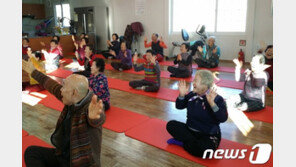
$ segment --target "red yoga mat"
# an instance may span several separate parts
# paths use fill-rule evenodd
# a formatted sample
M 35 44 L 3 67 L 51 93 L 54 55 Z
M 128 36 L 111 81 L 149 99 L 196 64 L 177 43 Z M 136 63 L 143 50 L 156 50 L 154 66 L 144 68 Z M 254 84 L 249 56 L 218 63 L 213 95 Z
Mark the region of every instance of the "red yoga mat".
M 42 90 L 44 91 L 37 92 L 38 93 L 47 96 L 43 98 L 35 95 L 34 93 L 37 93 L 35 92 L 30 92 L 30 95 L 32 95 L 36 97 L 41 98 L 41 101 L 39 101 L 39 104 L 42 104 L 47 107 L 50 108 L 54 109 L 61 112 L 63 109 L 64 108 L 64 104 L 60 101 L 53 95 L 46 90 Z
M 213 167 L 228 167 L 232 166 L 247 167 L 252 166 L 249 161 L 249 155 L 252 147 L 250 146 L 239 143 L 224 139 L 222 139 L 220 144 L 219 149 L 249 149 L 246 153 L 246 159 L 230 159 L 232 160 L 226 159 L 204 159 L 193 156 L 186 152 L 182 147 L 174 145 L 168 145 L 166 141 L 173 137 L 166 131 L 166 126 L 167 122 L 159 119 L 154 118 L 147 121 L 125 132 L 126 136 L 127 136 L 156 147 L 171 153 L 192 161 L 202 165 Z M 256 165 L 261 167 L 263 166 L 267 166 L 269 167 L 273 165 L 273 158 L 272 153 L 269 160 L 266 164 L 262 165 Z
M 29 135 L 28 132 L 22 129 L 22 137 L 28 136 Z
M 40 139 L 34 136 L 33 136 L 29 135 L 31 136 L 26 136 L 22 138 L 22 167 L 26 167 L 24 159 L 24 154 L 26 149 L 30 146 L 37 146 L 46 147 L 53 148 L 53 147 Z
M 220 79 L 219 82 L 216 83 L 216 85 L 222 87 L 226 87 L 230 88 L 239 89 L 243 90 L 244 88 L 244 82 L 238 82 L 234 80 L 232 80 Z M 271 94 L 273 94 L 273 92 L 267 89 L 266 92 L 266 93 Z
M 273 121 L 273 107 L 266 106 L 263 110 L 252 112 L 244 112 L 245 114 L 249 119 L 261 121 L 269 123 L 271 123 L 272 125 Z
M 174 62 L 172 61 L 163 61 L 158 63 L 160 64 L 158 65 L 165 66 L 175 66 Z M 197 68 L 198 68 L 197 64 L 192 64 L 192 68 L 196 69 Z
M 226 87 L 230 88 L 239 89 L 243 90 L 244 86 L 244 82 L 238 82 L 234 80 L 232 80 L 220 79 L 218 83 L 215 85 L 222 87 Z
M 102 55 L 102 54 L 95 54 L 95 58 L 107 59 Z
M 103 123 L 103 127 L 116 132 L 121 133 L 149 119 L 149 117 L 144 115 L 139 114 L 131 111 L 126 110 L 111 106 L 109 110 L 105 112 L 106 116 L 106 120 L 104 124 Z M 61 112 L 64 108 L 64 104 L 48 92 L 49 91 L 43 90 L 45 91 L 37 92 L 48 96 L 39 102 L 39 103 L 44 105 L 45 106 L 56 110 Z
M 235 68 L 233 67 L 228 67 L 218 66 L 220 67 L 212 68 L 204 68 L 200 67 L 196 69 L 201 69 L 213 71 L 225 72 L 230 73 L 235 73 Z M 241 70 L 243 74 L 243 72 L 245 70 Z
M 64 78 L 64 79 L 71 75 L 73 72 L 71 71 L 59 68 L 58 69 L 50 73 L 48 73 L 48 75 L 55 76 L 55 77 Z
M 106 116 L 106 120 L 104 124 L 103 125 L 104 128 L 120 133 L 124 132 L 150 119 L 148 116 L 143 115 L 130 111 L 126 110 L 111 106 L 111 108 L 107 111 L 105 112 Z
M 189 78 L 180 78 L 170 77 L 170 75 L 171 73 L 167 71 L 161 71 L 161 73 L 160 77 L 163 78 L 171 79 L 176 80 L 184 80 L 188 82 L 192 82 L 194 80 L 194 76 L 192 76 Z M 145 73 L 146 72 L 142 71 L 137 72 L 133 70 L 135 69 L 131 69 L 129 70 L 125 70 L 122 72 L 133 74 L 141 75 L 145 75 Z M 112 66 L 110 64 L 106 64 L 105 69 L 108 70 L 114 70 Z
M 142 90 L 138 90 L 134 89 L 129 86 L 129 82 L 127 81 L 119 80 L 121 79 L 108 78 L 108 80 L 109 88 L 110 88 L 123 91 L 132 93 L 142 95 L 151 97 L 165 100 L 170 101 L 175 101 L 178 95 L 179 95 L 179 91 L 177 90 L 170 89 L 166 88 L 160 88 L 158 92 L 146 92 Z

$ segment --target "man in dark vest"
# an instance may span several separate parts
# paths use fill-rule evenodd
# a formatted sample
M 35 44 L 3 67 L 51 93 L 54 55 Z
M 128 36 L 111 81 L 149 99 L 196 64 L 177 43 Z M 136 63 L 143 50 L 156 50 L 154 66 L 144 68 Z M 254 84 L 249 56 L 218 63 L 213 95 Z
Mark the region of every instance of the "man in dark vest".
M 159 41 L 158 39 L 158 35 L 157 33 L 153 33 L 151 38 L 152 40 L 151 42 L 147 43 L 147 37 L 144 38 L 144 44 L 145 48 L 147 48 L 151 47 L 151 48 L 157 55 L 157 61 L 160 62 L 162 61 L 164 57 L 163 50 L 167 48 L 167 46 L 163 41 L 162 37 L 161 36 Z M 145 55 L 143 57 L 146 61 L 146 55 Z

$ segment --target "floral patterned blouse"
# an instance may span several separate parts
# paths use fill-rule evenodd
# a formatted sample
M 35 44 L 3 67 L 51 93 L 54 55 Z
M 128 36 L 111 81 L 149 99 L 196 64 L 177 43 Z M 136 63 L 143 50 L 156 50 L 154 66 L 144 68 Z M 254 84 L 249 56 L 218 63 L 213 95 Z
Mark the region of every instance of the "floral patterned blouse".
M 89 82 L 89 86 L 92 91 L 93 91 L 95 95 L 97 95 L 100 100 L 101 98 L 104 103 L 108 103 L 110 106 L 110 95 L 109 91 L 107 78 L 106 76 L 102 74 L 98 74 L 97 76 L 92 75 L 88 78 Z

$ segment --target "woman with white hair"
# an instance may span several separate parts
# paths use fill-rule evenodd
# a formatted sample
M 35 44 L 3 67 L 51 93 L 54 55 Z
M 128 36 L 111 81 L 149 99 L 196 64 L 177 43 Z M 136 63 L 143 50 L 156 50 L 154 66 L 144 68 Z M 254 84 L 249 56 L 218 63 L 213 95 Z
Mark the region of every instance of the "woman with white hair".
M 187 119 L 185 124 L 181 122 L 173 120 L 168 122 L 166 127 L 168 132 L 174 137 L 170 139 L 166 143 L 182 146 L 186 151 L 195 156 L 202 157 L 205 150 L 209 149 L 216 150 L 220 143 L 221 137 L 221 133 L 219 124 L 226 121 L 228 118 L 228 114 L 226 104 L 222 96 L 218 95 L 215 88 L 213 88 L 214 79 L 213 75 L 210 71 L 206 70 L 198 70 L 196 73 L 195 78 L 193 82 L 193 91 L 188 93 L 188 88 L 185 81 L 179 81 L 179 96 L 176 100 L 176 109 L 187 109 Z
M 194 60 L 198 66 L 199 67 L 209 68 L 213 68 L 217 67 L 219 63 L 220 53 L 220 47 L 218 47 L 215 43 L 215 39 L 217 39 L 213 36 L 210 36 L 208 39 L 207 44 L 203 46 L 205 47 L 198 46 L 197 51 L 199 56 Z
M 268 79 L 269 77 L 268 73 L 264 71 L 267 68 L 271 66 L 269 65 L 265 65 L 265 59 L 263 55 L 259 54 L 253 57 L 251 63 L 251 70 L 247 69 L 244 73 L 244 75 L 241 75 L 241 71 L 242 63 L 238 59 L 234 59 L 233 61 L 236 65 L 235 72 L 235 77 L 236 81 L 244 81 L 244 89 L 242 93 L 237 95 L 232 96 L 227 102 L 228 102 L 229 107 L 233 107 L 239 110 L 244 111 L 257 111 L 263 109 L 265 106 L 265 95 L 267 84 Z

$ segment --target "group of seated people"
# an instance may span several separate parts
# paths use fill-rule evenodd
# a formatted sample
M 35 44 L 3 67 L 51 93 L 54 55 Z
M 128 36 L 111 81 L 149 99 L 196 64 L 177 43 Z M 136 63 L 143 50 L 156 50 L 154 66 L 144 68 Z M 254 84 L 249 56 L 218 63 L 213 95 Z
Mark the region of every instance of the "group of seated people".
M 214 84 L 214 78 L 213 73 L 207 70 L 198 70 L 195 75 L 193 83 L 193 90 L 189 92 L 189 88 L 184 80 L 180 81 L 178 85 L 179 89 L 179 95 L 176 100 L 176 109 L 187 109 L 187 118 L 186 123 L 173 120 L 168 122 L 166 126 L 168 132 L 172 137 L 167 143 L 181 146 L 188 152 L 195 156 L 202 157 L 205 150 L 210 149 L 216 150 L 219 146 L 221 139 L 221 132 L 219 124 L 225 122 L 228 118 L 227 107 L 233 107 L 239 110 L 248 112 L 262 110 L 265 106 L 265 93 L 266 87 L 270 85 L 269 81 L 270 75 L 265 70 L 272 66 L 273 50 L 272 52 L 272 45 L 266 48 L 265 55 L 259 54 L 253 57 L 251 63 L 251 70 L 247 69 L 242 76 L 241 71 L 242 63 L 237 59 L 232 60 L 235 64 L 235 75 L 236 81 L 244 81 L 244 89 L 242 93 L 234 96 L 225 101 L 223 97 L 217 94 Z M 63 86 L 55 86 L 61 89 L 61 95 L 56 95 L 64 104 L 79 108 L 88 116 L 74 115 L 77 119 L 76 124 L 83 124 L 83 130 L 79 131 L 72 135 L 78 139 L 80 133 L 92 135 L 80 144 L 86 144 L 92 150 L 86 150 L 87 158 L 83 160 L 75 160 L 68 158 L 73 156 L 86 158 L 81 154 L 74 154 L 76 147 L 82 150 L 86 147 L 75 146 L 74 138 L 70 138 L 70 133 L 67 131 L 58 137 L 55 131 L 53 135 L 54 141 L 63 138 L 60 145 L 55 145 L 58 151 L 62 151 L 60 155 L 55 155 L 50 152 L 47 156 L 57 156 L 63 160 L 53 161 L 56 163 L 62 163 L 76 165 L 82 162 L 86 162 L 90 164 L 100 164 L 100 158 L 97 154 L 101 147 L 101 127 L 105 119 L 104 111 L 110 110 L 110 96 L 107 78 L 104 74 L 105 66 L 105 61 L 100 58 L 96 58 L 93 47 L 88 44 L 88 39 L 84 33 L 79 42 L 73 39 L 75 47 L 75 56 L 80 65 L 84 67 L 84 71 L 76 72 L 67 78 Z M 160 88 L 160 76 L 161 70 L 159 64 L 163 59 L 163 48 L 167 47 L 161 37 L 158 41 L 158 35 L 153 33 L 151 42 L 147 44 L 147 38 L 145 38 L 145 47 L 150 47 L 153 49 L 148 49 L 144 57 L 145 61 L 143 64 L 138 64 L 138 54 L 132 55 L 131 50 L 127 49 L 125 41 L 118 42 L 118 34 L 112 34 L 113 42 L 108 41 L 109 50 L 103 53 L 104 57 L 109 58 L 119 59 L 119 62 L 112 62 L 110 66 L 119 71 L 129 70 L 133 68 L 136 72 L 144 70 L 145 74 L 144 79 L 129 82 L 130 87 L 148 92 L 157 92 Z M 189 51 L 190 46 L 186 43 L 183 43 L 180 48 L 181 53 L 177 55 L 174 64 L 178 65 L 177 67 L 171 66 L 167 68 L 172 77 L 186 78 L 191 76 L 193 72 L 192 67 L 192 61 L 194 61 L 200 66 L 208 68 L 218 67 L 220 50 L 215 44 L 215 37 L 209 37 L 207 45 L 197 44 L 197 48 L 193 56 Z M 43 74 L 47 68 L 42 68 L 42 63 L 39 51 L 34 53 L 29 49 L 28 40 L 24 38 L 23 45 L 23 52 L 27 48 L 26 52 L 34 68 L 30 68 L 28 64 L 25 64 L 25 69 L 30 75 L 35 84 L 39 82 L 41 87 L 48 89 L 54 89 L 49 83 L 56 84 Z M 42 159 L 45 154 L 38 154 L 42 149 L 38 147 L 30 147 L 26 150 L 25 157 L 26 164 L 37 165 L 44 163 Z M 53 39 L 50 44 L 50 48 L 49 52 L 42 50 L 46 60 L 48 59 L 55 65 L 56 56 L 59 55 L 58 41 Z M 59 124 L 66 125 L 70 118 L 69 112 L 62 112 L 64 120 L 59 120 Z M 76 125 L 72 123 L 68 129 L 74 129 Z M 94 94 L 95 100 L 91 100 L 90 92 Z M 73 111 L 71 107 L 65 107 L 64 110 Z M 93 149 L 97 149 L 96 154 L 91 154 Z M 69 91 L 70 82 L 74 88 Z M 80 91 L 83 96 L 78 96 Z M 87 91 L 86 84 L 90 91 Z M 83 87 L 83 91 L 79 88 Z M 92 145 L 96 142 L 96 146 Z M 45 152 L 49 150 L 42 150 Z

